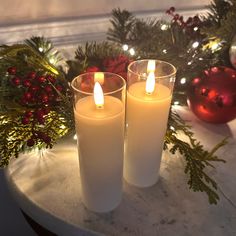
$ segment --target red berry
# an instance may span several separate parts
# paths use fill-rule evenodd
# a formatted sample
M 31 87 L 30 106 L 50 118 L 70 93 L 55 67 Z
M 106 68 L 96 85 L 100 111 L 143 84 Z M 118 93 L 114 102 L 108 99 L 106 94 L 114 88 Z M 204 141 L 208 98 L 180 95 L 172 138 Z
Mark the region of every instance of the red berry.
M 26 87 L 30 87 L 31 85 L 31 81 L 29 79 L 25 79 L 23 82 L 23 86 Z
M 15 75 L 17 70 L 16 67 L 11 67 L 7 69 L 7 70 L 10 75 Z
M 55 86 L 55 87 L 60 93 L 63 89 L 63 87 L 59 85 Z
M 43 111 L 46 116 L 49 112 L 50 114 L 50 108 L 48 107 L 44 107 L 43 110 Z
M 34 92 L 33 93 L 39 90 L 40 89 L 39 86 L 35 85 L 34 85 L 29 88 L 30 92 Z
M 44 88 L 47 93 L 53 92 L 52 91 L 52 87 L 50 85 L 46 85 L 48 86 L 44 86 L 46 87 Z
M 28 118 L 32 117 L 33 114 L 32 111 L 26 111 L 24 115 L 24 116 Z
M 52 84 L 55 83 L 55 78 L 53 76 L 49 75 L 48 76 L 47 74 L 46 79 L 52 83 Z
M 30 79 L 34 79 L 36 76 L 36 72 L 31 72 L 26 76 Z
M 27 101 L 31 100 L 32 96 L 32 93 L 30 92 L 26 92 L 24 93 L 24 97 Z
M 37 119 L 40 124 L 44 124 L 45 120 L 45 118 L 43 117 L 38 117 Z
M 25 105 L 29 102 L 23 97 L 22 97 L 20 101 L 20 104 L 24 106 Z
M 39 76 L 38 78 L 37 76 L 37 81 L 40 83 L 44 83 L 46 80 L 47 79 L 43 76 Z
M 49 144 L 51 142 L 51 138 L 47 135 L 46 135 L 42 138 L 45 143 Z
M 30 119 L 27 117 L 23 117 L 22 120 L 22 124 L 25 125 L 30 123 Z
M 34 146 L 35 142 L 32 138 L 28 140 L 27 141 L 27 146 L 31 147 Z
M 41 100 L 43 103 L 47 103 L 49 100 L 49 99 L 48 95 L 44 94 L 41 95 Z
M 17 86 L 20 85 L 21 81 L 19 77 L 13 77 L 15 78 L 11 78 L 13 79 L 11 80 L 13 85 Z

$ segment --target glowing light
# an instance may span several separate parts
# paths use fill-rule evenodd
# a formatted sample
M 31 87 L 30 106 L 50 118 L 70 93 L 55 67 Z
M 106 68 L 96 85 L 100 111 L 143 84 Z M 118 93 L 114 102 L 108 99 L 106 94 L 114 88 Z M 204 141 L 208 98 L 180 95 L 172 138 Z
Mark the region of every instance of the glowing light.
M 196 31 L 200 28 L 197 27 L 194 27 L 193 30 Z
M 96 83 L 97 82 L 102 85 L 104 82 L 104 73 L 102 72 L 96 72 L 94 75 L 94 82 Z
M 166 30 L 168 29 L 168 25 L 164 24 L 161 25 L 161 30 L 165 31 Z
M 148 60 L 147 71 L 147 73 L 151 72 L 155 72 L 155 60 Z
M 60 128 L 61 129 L 63 130 L 67 128 L 66 127 L 65 125 L 61 125 Z
M 216 42 L 211 45 L 211 49 L 214 51 L 215 50 L 219 47 L 219 43 Z
M 193 63 L 191 61 L 187 63 L 187 65 L 191 65 Z
M 122 47 L 124 51 L 127 51 L 129 47 L 128 46 L 127 44 L 124 44 Z
M 180 104 L 179 101 L 175 101 L 174 104 L 175 105 L 179 105 Z
M 204 58 L 199 58 L 200 61 L 204 60 L 202 59 Z
M 147 78 L 146 83 L 146 93 L 148 94 L 152 94 L 155 89 L 155 76 L 154 72 L 150 72 Z
M 43 48 L 41 47 L 40 47 L 37 49 L 41 52 L 43 52 Z
M 167 53 L 167 50 L 165 49 L 164 48 L 162 52 L 165 54 Z
M 55 59 L 54 58 L 50 58 L 49 61 L 52 65 L 53 64 L 55 63 Z
M 104 102 L 104 96 L 101 86 L 98 82 L 96 82 L 94 88 L 94 101 L 97 108 L 103 108 Z
M 181 84 L 185 84 L 186 82 L 186 78 L 181 78 L 180 82 Z
M 135 51 L 132 47 L 129 51 L 130 55 L 133 55 L 131 56 L 135 55 Z
M 77 140 L 77 136 L 76 133 L 73 137 L 74 140 Z
M 175 128 L 172 126 L 170 126 L 170 129 L 174 131 L 175 131 Z
M 199 46 L 199 42 L 197 41 L 193 43 L 192 46 L 193 48 L 197 48 Z

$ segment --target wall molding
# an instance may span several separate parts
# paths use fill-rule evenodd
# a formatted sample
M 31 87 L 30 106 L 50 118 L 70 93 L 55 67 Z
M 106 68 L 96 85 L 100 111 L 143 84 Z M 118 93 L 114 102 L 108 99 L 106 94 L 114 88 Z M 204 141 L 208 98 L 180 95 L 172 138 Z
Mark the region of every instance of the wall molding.
M 106 34 L 107 30 L 110 26 L 110 22 L 109 22 L 111 15 L 103 15 L 80 17 L 75 17 L 60 19 L 49 20 L 45 20 L 41 22 L 27 22 L 14 24 L 4 25 L 0 25 L 0 32 L 1 36 L 0 40 L 0 44 L 12 44 L 22 42 L 23 40 L 32 36 L 43 36 L 47 38 L 52 41 L 57 48 L 69 48 L 82 43 L 86 41 L 101 41 L 106 39 Z M 145 18 L 150 18 L 157 17 L 161 19 L 167 19 L 167 16 L 161 11 L 154 10 L 150 11 L 145 11 L 133 12 L 137 17 L 147 19 Z M 195 9 L 184 9 L 177 11 L 186 17 L 191 16 L 196 14 L 196 13 L 200 15 L 206 13 L 206 8 L 203 7 Z

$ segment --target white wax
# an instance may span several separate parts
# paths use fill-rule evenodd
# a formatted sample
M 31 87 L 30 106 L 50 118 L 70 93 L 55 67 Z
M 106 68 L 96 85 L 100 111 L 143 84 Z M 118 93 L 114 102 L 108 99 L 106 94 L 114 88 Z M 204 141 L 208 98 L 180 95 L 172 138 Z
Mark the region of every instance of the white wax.
M 124 153 L 124 106 L 120 100 L 111 96 L 105 96 L 105 100 L 104 107 L 100 109 L 96 108 L 92 95 L 79 100 L 76 104 L 75 114 L 76 128 L 78 139 L 78 144 L 80 167 L 82 194 L 82 202 L 91 210 L 97 212 L 104 212 L 112 210 L 120 203 L 122 194 L 123 159 Z
M 124 178 L 130 183 L 137 186 L 144 187 L 150 186 L 156 183 L 158 179 L 163 146 L 164 137 L 166 130 L 170 105 L 171 103 L 171 90 L 166 86 L 159 84 L 155 85 L 156 89 L 152 94 L 148 95 L 145 91 L 145 82 L 137 82 L 129 87 L 127 94 L 127 108 L 126 112 L 127 118 L 127 128 L 125 150 L 124 173 Z

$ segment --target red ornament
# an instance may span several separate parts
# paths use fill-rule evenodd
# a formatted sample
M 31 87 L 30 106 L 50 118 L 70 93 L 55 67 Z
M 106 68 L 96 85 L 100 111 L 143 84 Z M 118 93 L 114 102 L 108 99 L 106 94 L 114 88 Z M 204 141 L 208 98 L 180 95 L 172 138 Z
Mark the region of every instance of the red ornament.
M 17 71 L 16 67 L 11 67 L 7 69 L 8 73 L 11 75 L 15 75 Z
M 193 112 L 198 118 L 207 122 L 214 123 L 225 123 L 230 121 L 236 118 L 236 71 L 230 68 L 224 67 L 214 67 L 203 72 L 203 76 L 198 78 L 193 79 L 188 91 L 188 104 L 190 108 Z

